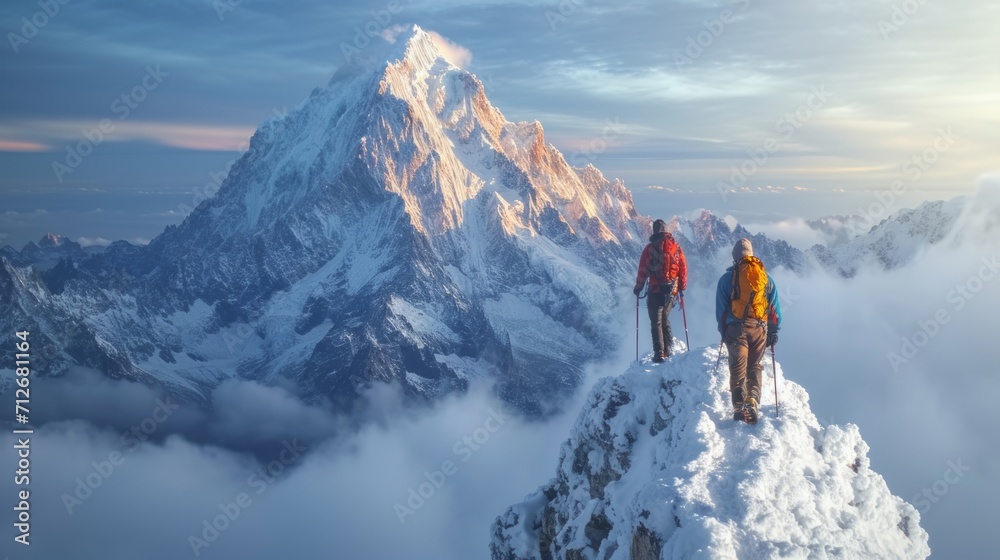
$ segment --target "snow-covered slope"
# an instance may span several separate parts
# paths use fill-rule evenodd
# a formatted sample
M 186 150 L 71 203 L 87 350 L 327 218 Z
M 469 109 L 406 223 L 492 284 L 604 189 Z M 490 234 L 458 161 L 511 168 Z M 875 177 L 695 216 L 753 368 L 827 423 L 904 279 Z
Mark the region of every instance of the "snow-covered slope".
M 608 181 L 594 167 L 574 168 L 545 139 L 540 123 L 511 123 L 487 100 L 482 82 L 447 61 L 427 32 L 415 26 L 399 33 L 394 43 L 374 44 L 286 116 L 264 122 L 215 195 L 143 248 L 118 241 L 101 254 L 42 277 L 8 267 L 0 269 L 0 286 L 10 286 L 6 300 L 16 312 L 0 321 L 9 330 L 33 325 L 56 346 L 53 374 L 76 362 L 113 375 L 157 383 L 190 398 L 203 398 L 223 379 L 238 377 L 272 383 L 289 379 L 307 394 L 349 404 L 362 388 L 373 383 L 396 383 L 415 398 L 431 398 L 465 387 L 470 377 L 492 375 L 506 398 L 530 411 L 575 386 L 586 362 L 616 348 L 618 337 L 607 329 L 615 303 L 614 287 L 627 284 L 651 223 L 634 210 L 631 195 L 620 181 Z M 68 319 L 83 324 L 74 337 L 45 326 Z
M 892 270 L 913 260 L 919 252 L 944 239 L 954 227 L 967 202 L 967 198 L 959 197 L 948 201 L 925 202 L 915 209 L 904 209 L 887 218 L 864 234 L 837 245 L 812 247 L 809 251 L 826 269 L 845 277 L 852 277 L 862 268 L 870 264 L 876 264 L 886 270 Z
M 716 369 L 717 351 L 713 347 L 678 355 L 660 366 L 644 360 L 619 377 L 602 379 L 593 389 L 567 441 L 563 444 L 556 477 L 500 516 L 493 525 L 491 549 L 493 560 L 564 559 L 644 560 L 683 558 L 741 559 L 800 558 L 926 558 L 930 553 L 917 509 L 891 494 L 881 476 L 871 470 L 865 444 L 856 426 L 821 425 L 810 410 L 805 390 L 780 376 L 780 417 L 775 417 L 770 363 L 766 369 L 762 420 L 754 426 L 732 421 L 726 366 Z

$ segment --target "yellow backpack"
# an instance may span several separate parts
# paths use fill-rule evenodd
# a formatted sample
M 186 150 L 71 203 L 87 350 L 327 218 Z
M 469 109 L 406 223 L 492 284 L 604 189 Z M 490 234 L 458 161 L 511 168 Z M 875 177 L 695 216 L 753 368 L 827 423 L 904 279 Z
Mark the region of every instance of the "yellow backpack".
M 733 316 L 739 319 L 754 318 L 763 321 L 767 321 L 767 305 L 766 290 L 768 283 L 768 277 L 762 262 L 756 256 L 747 256 L 733 267 L 731 310 Z

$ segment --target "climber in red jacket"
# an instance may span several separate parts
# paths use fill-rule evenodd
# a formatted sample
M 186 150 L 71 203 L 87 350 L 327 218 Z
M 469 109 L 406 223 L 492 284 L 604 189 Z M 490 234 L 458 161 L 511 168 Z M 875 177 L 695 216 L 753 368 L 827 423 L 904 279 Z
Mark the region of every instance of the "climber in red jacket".
M 637 297 L 648 279 L 647 306 L 650 320 L 653 349 L 653 362 L 663 362 L 671 354 L 670 349 L 672 337 L 669 321 L 669 312 L 674 304 L 677 295 L 686 289 L 687 279 L 687 268 L 684 253 L 671 234 L 666 231 L 666 223 L 658 218 L 653 225 L 653 234 L 649 239 L 650 243 L 644 248 L 640 259 L 634 292 Z

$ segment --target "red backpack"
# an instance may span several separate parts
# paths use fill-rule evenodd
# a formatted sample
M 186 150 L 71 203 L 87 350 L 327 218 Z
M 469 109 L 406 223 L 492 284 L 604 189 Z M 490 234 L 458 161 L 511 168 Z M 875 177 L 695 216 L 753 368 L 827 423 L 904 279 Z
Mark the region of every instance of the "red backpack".
M 658 244 L 650 243 L 652 249 L 647 270 L 650 287 L 659 286 L 658 291 L 663 292 L 673 292 L 672 284 L 676 282 L 679 274 L 680 247 L 668 232 Z

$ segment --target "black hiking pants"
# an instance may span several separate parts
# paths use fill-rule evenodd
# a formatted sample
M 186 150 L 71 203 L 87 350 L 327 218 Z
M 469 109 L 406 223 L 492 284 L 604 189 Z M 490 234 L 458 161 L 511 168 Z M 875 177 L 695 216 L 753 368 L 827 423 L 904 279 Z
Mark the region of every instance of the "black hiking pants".
M 669 320 L 669 313 L 674 304 L 674 296 L 670 293 L 658 293 L 650 292 L 647 296 L 647 307 L 650 323 L 654 358 L 661 353 L 670 356 L 670 346 L 672 342 L 672 335 Z
M 732 401 L 735 409 L 742 406 L 746 398 L 751 397 L 760 405 L 760 395 L 762 371 L 763 367 L 762 360 L 765 352 L 767 335 L 767 324 L 756 319 L 745 322 L 730 323 L 727 327 L 724 340 L 726 344 L 729 356 L 730 382 Z

